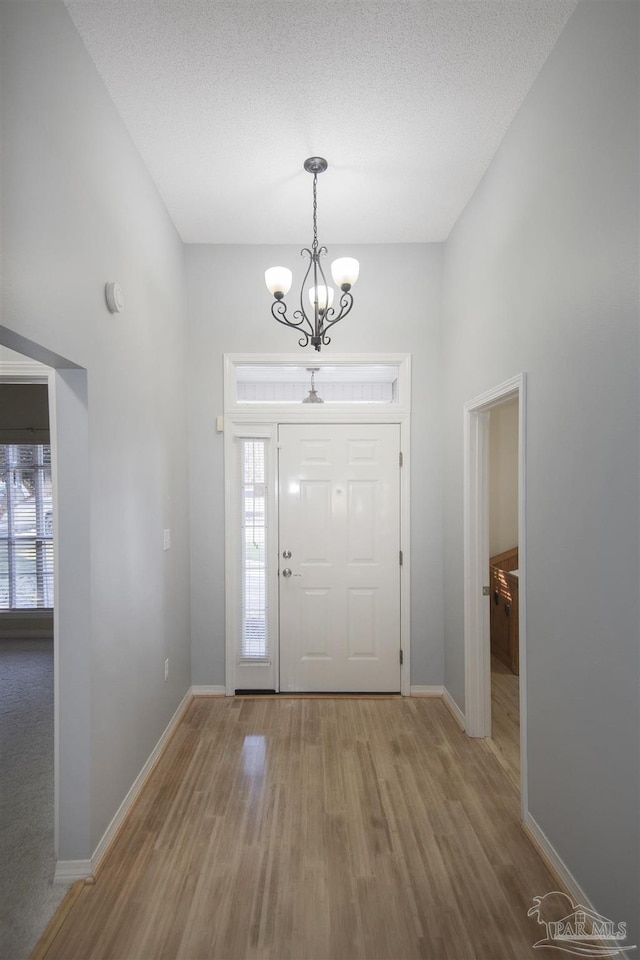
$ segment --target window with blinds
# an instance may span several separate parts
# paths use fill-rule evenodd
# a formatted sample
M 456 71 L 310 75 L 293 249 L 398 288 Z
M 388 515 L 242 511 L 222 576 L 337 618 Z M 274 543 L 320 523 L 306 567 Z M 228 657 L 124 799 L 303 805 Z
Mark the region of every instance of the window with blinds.
M 240 522 L 241 532 L 242 605 L 241 660 L 266 659 L 269 654 L 266 551 L 267 547 L 267 442 L 263 439 L 241 439 L 240 444 L 241 470 Z
M 11 444 L 0 444 L 0 609 L 53 608 L 54 602 L 52 493 L 51 470 L 51 449 L 49 445 Z

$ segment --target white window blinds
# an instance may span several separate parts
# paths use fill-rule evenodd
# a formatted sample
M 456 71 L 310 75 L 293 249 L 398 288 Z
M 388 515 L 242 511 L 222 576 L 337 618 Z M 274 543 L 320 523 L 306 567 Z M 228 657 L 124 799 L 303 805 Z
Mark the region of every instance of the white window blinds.
M 241 439 L 240 444 L 241 470 L 240 524 L 241 548 L 242 610 L 241 659 L 246 660 L 266 659 L 269 655 L 267 585 L 266 557 L 267 553 L 267 442 L 263 439 Z
M 11 444 L 0 444 L 0 609 L 53 608 L 53 534 L 51 466 L 51 449 L 49 445 Z

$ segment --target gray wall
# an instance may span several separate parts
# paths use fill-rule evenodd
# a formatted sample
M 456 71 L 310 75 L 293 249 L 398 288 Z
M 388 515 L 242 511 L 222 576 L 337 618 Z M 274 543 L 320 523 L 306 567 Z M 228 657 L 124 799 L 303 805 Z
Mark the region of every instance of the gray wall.
M 440 245 L 353 247 L 363 264 L 353 314 L 334 331 L 339 352 L 409 351 L 413 354 L 412 575 L 412 683 L 446 685 L 462 706 L 464 686 L 462 603 L 462 402 L 521 370 L 528 371 L 528 595 L 529 805 L 533 815 L 600 911 L 632 925 L 632 941 L 638 942 L 638 656 L 638 4 L 582 0 L 445 248 L 443 301 Z M 296 352 L 295 336 L 272 321 L 261 274 L 273 261 L 300 263 L 299 247 L 182 246 L 60 0 L 1 3 L 2 50 L 2 306 L 0 342 L 56 368 L 54 418 L 57 422 L 60 562 L 67 593 L 59 625 L 61 740 L 61 859 L 88 858 L 189 684 L 224 683 L 223 438 L 215 433 L 215 415 L 222 412 L 222 354 L 241 351 Z M 118 278 L 125 289 L 126 312 L 113 318 L 104 307 L 104 283 Z M 193 668 L 189 663 L 189 584 L 191 591 Z M 162 529 L 172 530 L 172 550 L 162 553 Z M 164 657 L 171 658 L 171 679 L 163 682 Z M 192 505 L 192 548 L 189 552 L 188 502 Z M 189 292 L 187 333 L 184 258 Z
M 58 526 L 62 592 L 58 641 L 60 664 L 60 859 L 87 859 L 189 686 L 189 544 L 187 466 L 186 343 L 183 246 L 62 3 L 48 2 L 3 2 L 0 6 L 2 46 L 2 307 L 0 339 L 5 345 L 57 367 L 55 395 L 59 465 Z M 122 316 L 110 315 L 104 301 L 104 283 L 117 278 L 124 287 L 126 307 Z M 171 527 L 172 549 L 163 553 L 162 530 Z M 164 657 L 170 657 L 171 677 L 164 683 Z
M 631 925 L 631 943 L 638 943 L 639 680 L 638 297 L 638 3 L 581 2 L 565 29 L 446 246 L 443 307 L 445 410 L 444 516 L 446 685 L 461 706 L 464 696 L 462 590 L 462 403 L 523 369 L 528 375 L 527 454 L 527 673 L 529 810 L 600 912 Z
M 276 263 L 291 265 L 297 285 L 303 277 L 300 247 L 191 245 L 186 248 L 190 366 L 190 464 L 192 519 L 192 682 L 200 684 L 224 684 L 224 548 L 223 437 L 215 432 L 215 417 L 223 408 L 223 352 L 298 352 L 311 361 L 311 352 L 300 352 L 295 334 L 270 318 L 270 297 L 264 285 L 264 269 Z M 331 246 L 328 259 L 351 254 L 361 259 L 361 274 L 354 291 L 355 305 L 351 314 L 334 328 L 332 345 L 323 350 L 323 357 L 335 352 L 410 352 L 412 356 L 412 484 L 411 684 L 442 684 L 443 677 L 440 452 L 440 347 L 441 245 L 409 245 Z

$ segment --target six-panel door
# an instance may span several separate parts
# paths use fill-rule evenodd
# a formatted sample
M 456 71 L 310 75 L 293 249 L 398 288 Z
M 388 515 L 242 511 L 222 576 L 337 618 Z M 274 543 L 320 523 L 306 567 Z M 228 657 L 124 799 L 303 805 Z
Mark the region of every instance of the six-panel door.
M 396 692 L 400 690 L 400 508 L 399 425 L 336 425 L 313 424 L 309 425 L 279 425 L 279 518 L 280 688 L 282 692 Z

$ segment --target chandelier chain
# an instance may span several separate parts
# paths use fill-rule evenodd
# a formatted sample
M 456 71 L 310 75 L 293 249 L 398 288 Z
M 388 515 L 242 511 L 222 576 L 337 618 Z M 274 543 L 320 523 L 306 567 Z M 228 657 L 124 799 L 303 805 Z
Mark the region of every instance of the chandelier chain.
M 317 174 L 314 172 L 313 181 L 313 241 L 312 248 L 314 252 L 317 251 L 318 246 L 317 229 Z

